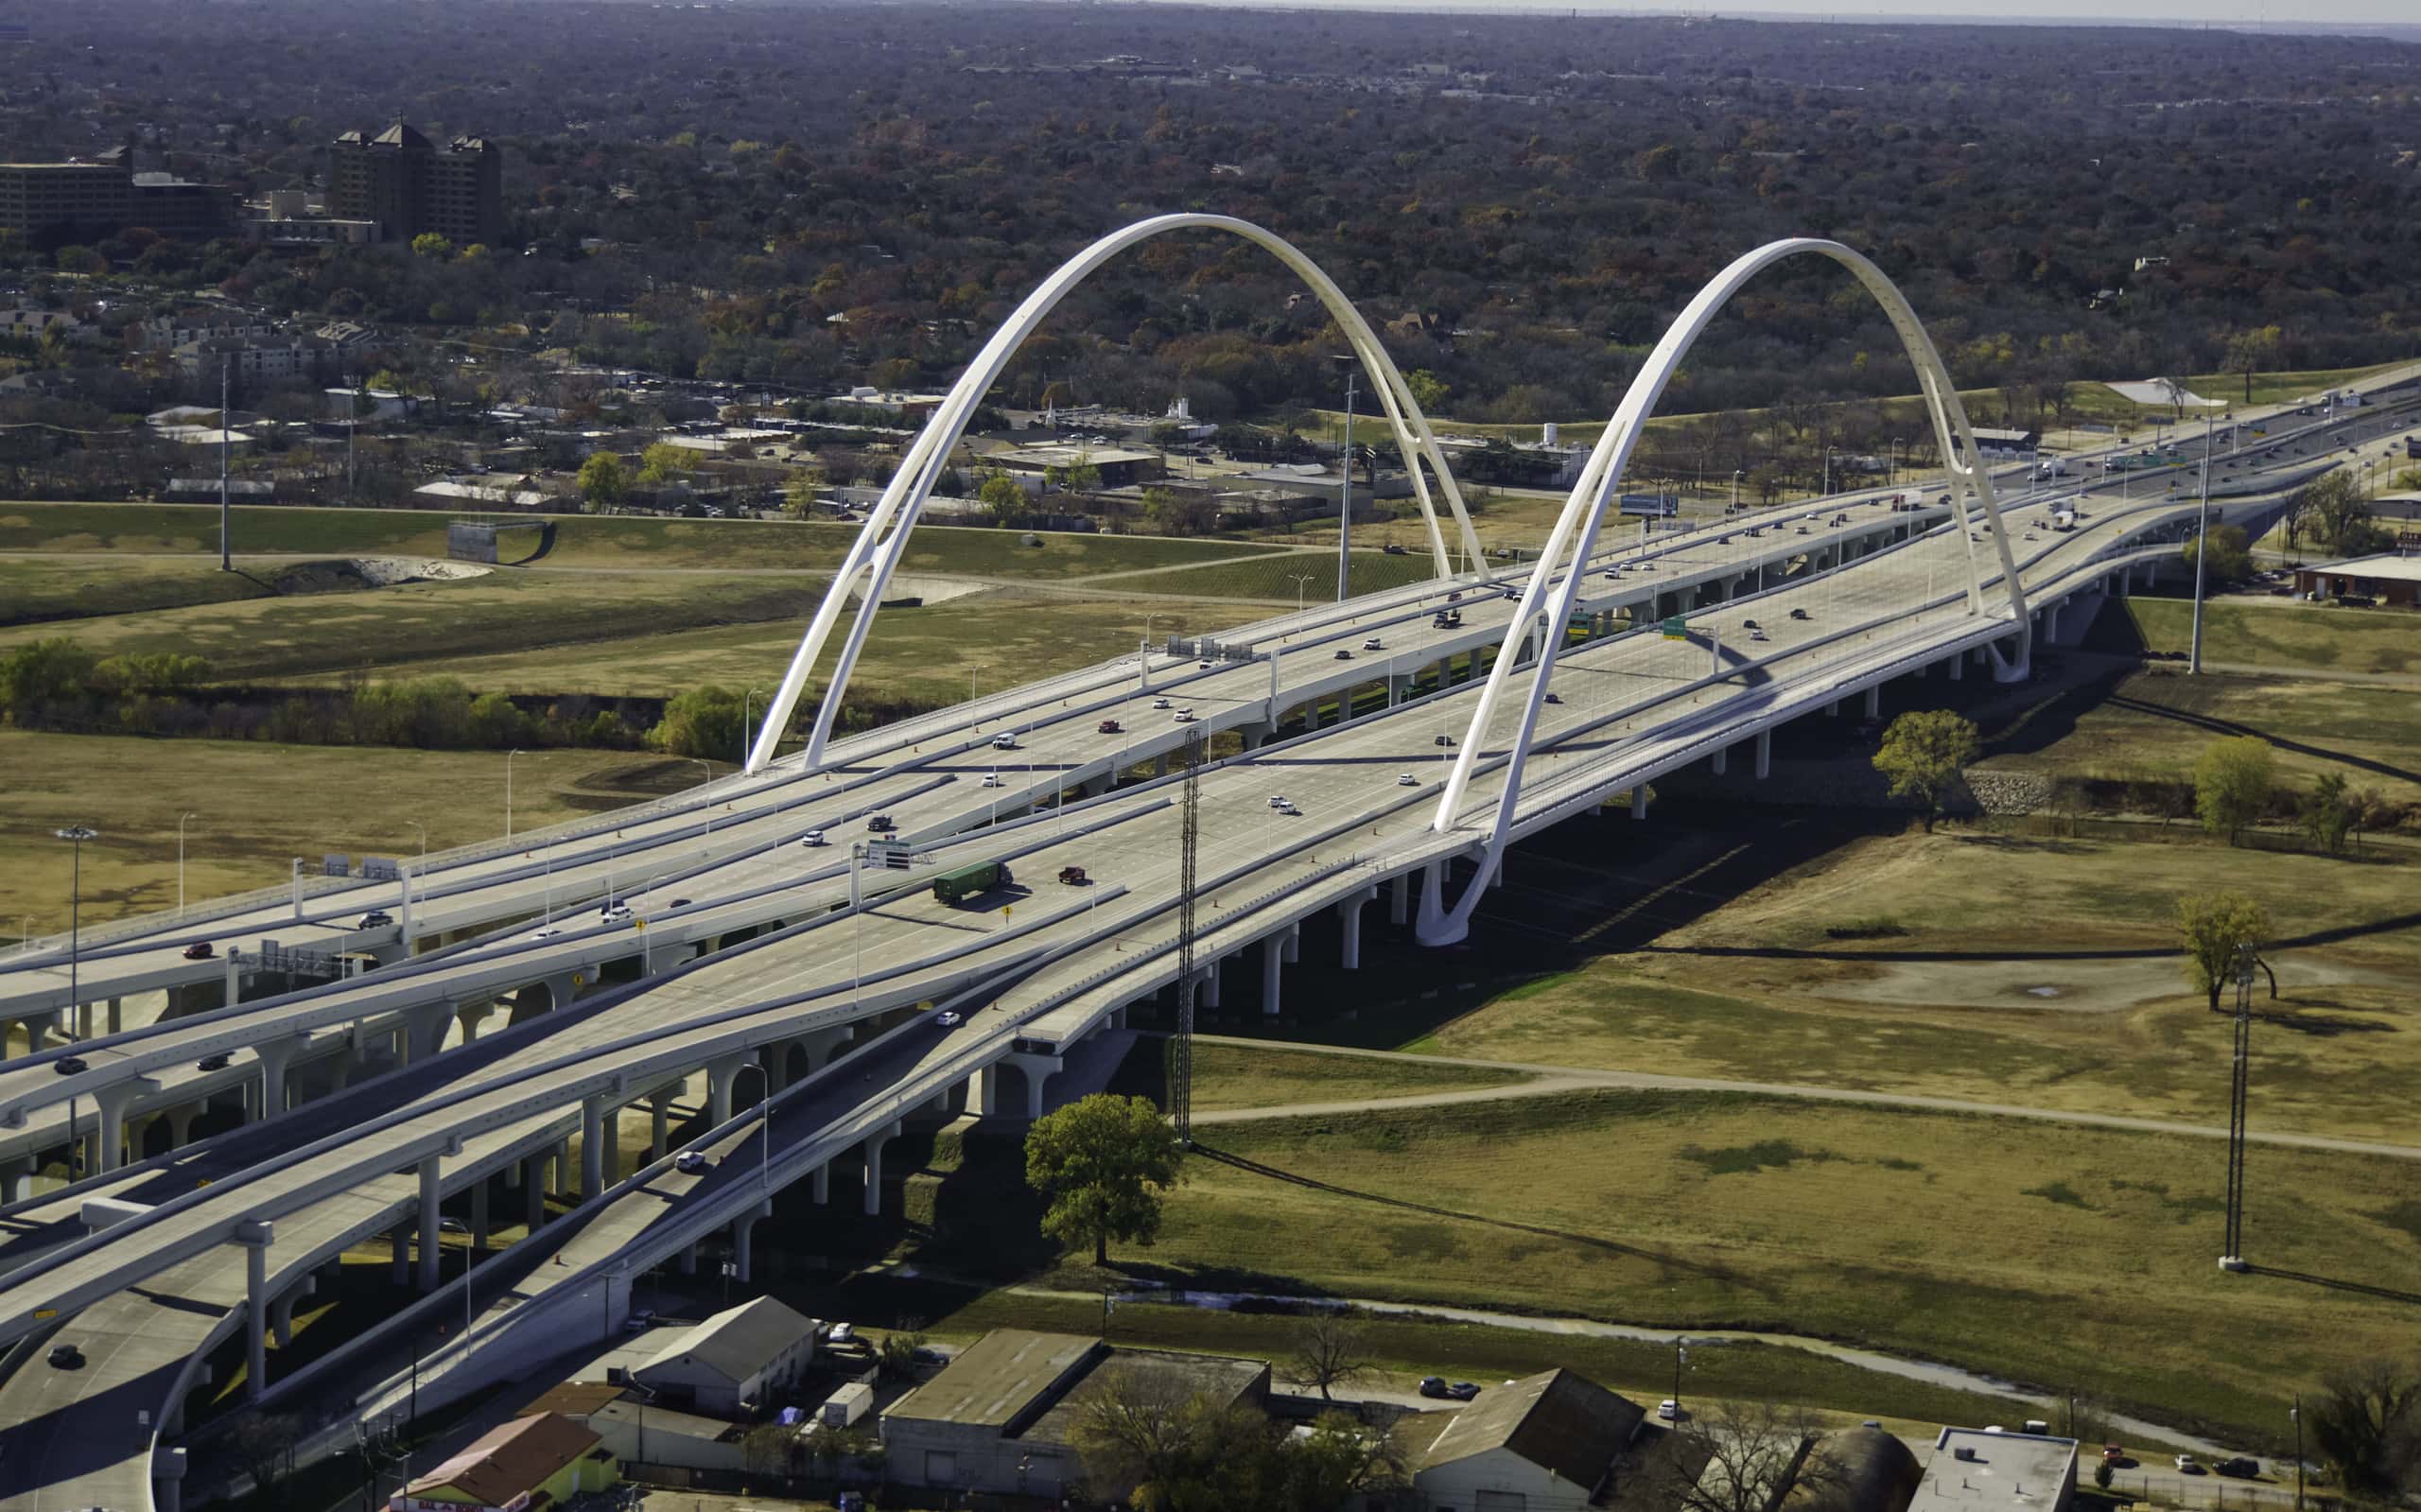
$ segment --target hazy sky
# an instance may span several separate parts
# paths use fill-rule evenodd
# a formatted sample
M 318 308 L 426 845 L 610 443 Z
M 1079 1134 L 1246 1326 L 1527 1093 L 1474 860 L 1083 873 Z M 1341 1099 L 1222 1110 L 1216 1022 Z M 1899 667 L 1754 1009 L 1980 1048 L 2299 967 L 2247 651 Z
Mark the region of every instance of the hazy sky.
M 1576 8 L 1581 11 L 1672 13 L 1686 11 L 1738 15 L 1792 15 L 1849 20 L 1908 17 L 2007 23 L 2041 20 L 2087 19 L 2108 23 L 2193 26 L 2215 22 L 2238 26 L 2378 25 L 2407 31 L 2421 16 L 2412 0 L 1752 0 L 1747 4 L 1727 5 L 1702 0 L 1506 0 L 1501 9 L 1535 13 Z M 1285 7 L 1485 12 L 1501 7 L 1490 0 L 1188 0 L 1195 4 L 1263 4 Z

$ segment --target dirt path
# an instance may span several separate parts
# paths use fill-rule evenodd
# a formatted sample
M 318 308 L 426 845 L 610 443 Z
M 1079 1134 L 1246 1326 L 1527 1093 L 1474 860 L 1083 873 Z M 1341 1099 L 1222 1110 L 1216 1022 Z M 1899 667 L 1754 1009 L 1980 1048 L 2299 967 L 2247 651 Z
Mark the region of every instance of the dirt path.
M 1805 1084 L 1767 1083 L 1646 1073 L 1585 1070 L 1571 1068 L 1469 1058 L 1419 1055 L 1295 1042 L 1204 1034 L 1204 1041 L 1243 1048 L 1280 1048 L 1285 1051 L 1533 1073 L 1539 1080 L 1490 1087 L 1395 1097 L 1298 1104 L 1195 1114 L 1193 1121 L 1202 1125 L 1247 1122 L 1280 1118 L 1333 1116 L 1360 1112 L 1454 1105 L 1582 1090 L 1627 1089 L 1747 1093 L 1790 1099 L 2029 1120 L 2127 1131 L 2226 1139 L 2229 1131 L 2223 1126 L 1921 1095 L 1831 1087 Z M 2252 1143 L 2421 1162 L 2421 1146 L 2256 1130 L 2247 1134 Z

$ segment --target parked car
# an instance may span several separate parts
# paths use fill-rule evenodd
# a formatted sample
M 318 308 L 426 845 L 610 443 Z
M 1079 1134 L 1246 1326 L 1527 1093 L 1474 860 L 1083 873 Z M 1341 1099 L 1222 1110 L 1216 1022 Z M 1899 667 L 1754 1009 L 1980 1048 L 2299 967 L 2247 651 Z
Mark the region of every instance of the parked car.
M 210 942 L 200 942 L 186 947 L 182 953 L 183 960 L 208 960 L 214 958 L 215 948 Z
M 2131 1462 L 2121 1444 L 2110 1443 L 2105 1445 L 2101 1454 L 2102 1460 L 2116 1467 L 2122 1467 Z
M 852 1324 L 845 1322 L 831 1324 L 826 1333 L 825 1342 L 828 1347 L 845 1347 L 852 1345 L 857 1341 Z
M 636 1334 L 644 1333 L 650 1330 L 655 1320 L 655 1314 L 653 1309 L 639 1309 L 634 1311 L 626 1319 L 623 1326 L 625 1333 Z
M 392 916 L 383 911 L 374 910 L 361 917 L 357 927 L 362 930 L 371 930 L 391 926 L 393 922 Z
M 2213 1468 L 2218 1474 L 2234 1478 L 2250 1479 L 2258 1478 L 2262 1472 L 2260 1463 L 2253 1457 L 2238 1455 L 2222 1460 Z
M 703 1172 L 708 1164 L 707 1159 L 704 1153 L 696 1150 L 687 1150 L 676 1155 L 674 1163 L 676 1171 L 685 1173 L 697 1173 Z
M 2205 1473 L 2191 1453 L 2182 1453 L 2175 1456 L 2174 1463 L 2176 1470 L 2181 1474 L 2195 1475 Z
M 1678 1421 L 1681 1416 L 1681 1407 L 1675 1399 L 1664 1399 L 1659 1402 L 1656 1414 L 1659 1419 L 1666 1421 Z
M 1448 1384 L 1443 1378 L 1436 1376 L 1421 1378 L 1418 1389 L 1420 1395 L 1425 1398 L 1445 1399 L 1448 1389 Z
M 1475 1399 L 1481 1389 L 1477 1384 L 1467 1382 L 1461 1382 L 1449 1386 L 1446 1394 L 1452 1400 L 1468 1401 Z

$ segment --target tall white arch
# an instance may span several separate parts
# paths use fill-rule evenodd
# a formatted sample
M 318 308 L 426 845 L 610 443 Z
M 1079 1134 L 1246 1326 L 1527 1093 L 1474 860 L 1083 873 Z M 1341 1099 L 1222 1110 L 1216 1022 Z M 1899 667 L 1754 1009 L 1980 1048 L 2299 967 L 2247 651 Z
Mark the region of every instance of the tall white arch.
M 1964 493 L 1972 487 L 1991 526 L 2020 650 L 2013 663 L 1998 663 L 2003 677 L 2022 677 L 2031 652 L 2029 615 L 1988 471 L 1980 467 L 1972 430 L 1952 379 L 1911 306 L 1881 269 L 1862 254 L 1829 239 L 1791 238 L 1766 245 L 1736 259 L 1703 288 L 1671 325 L 1615 411 L 1567 500 L 1524 592 L 1480 698 L 1433 820 L 1434 832 L 1452 833 L 1501 694 L 1515 673 L 1516 651 L 1524 635 L 1540 623 L 1544 600 L 1553 594 L 1521 721 L 1478 872 L 1450 912 L 1434 888 L 1424 890 L 1417 933 L 1423 944 L 1449 944 L 1465 937 L 1471 913 L 1499 863 L 1507 843 L 1526 760 L 1556 659 L 1581 591 L 1602 517 L 1648 416 L 1687 352 L 1715 315 L 1751 278 L 1776 261 L 1806 252 L 1825 256 L 1846 268 L 1883 307 L 1915 368 L 1948 479 L 1956 524 L 1969 518 Z M 1982 577 L 1971 532 L 1961 529 L 1968 570 L 1968 613 L 1984 614 Z M 1554 568 L 1569 547 L 1571 569 L 1550 587 Z
M 1146 218 L 1104 237 L 1053 272 L 995 333 L 916 438 L 835 575 L 770 705 L 747 761 L 747 772 L 758 773 L 770 761 L 858 576 L 868 574 L 857 614 L 820 705 L 804 758 L 810 767 L 821 759 L 837 709 L 881 597 L 927 498 L 976 408 L 1021 344 L 1063 298 L 1109 259 L 1141 241 L 1175 230 L 1206 229 L 1233 234 L 1270 252 L 1309 287 L 1338 324 L 1371 380 L 1403 459 L 1426 524 L 1438 578 L 1452 576 L 1453 565 L 1437 513 L 1416 457 L 1428 461 L 1454 515 L 1467 564 L 1485 560 L 1463 502 L 1424 415 L 1376 335 L 1332 280 L 1299 250 L 1263 227 L 1233 217 L 1198 214 L 1174 214 Z

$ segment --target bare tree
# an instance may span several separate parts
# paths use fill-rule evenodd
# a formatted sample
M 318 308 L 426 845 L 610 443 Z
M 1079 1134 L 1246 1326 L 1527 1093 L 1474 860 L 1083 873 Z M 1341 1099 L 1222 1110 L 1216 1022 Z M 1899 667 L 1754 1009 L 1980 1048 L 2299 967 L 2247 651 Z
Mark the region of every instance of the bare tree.
M 256 1498 L 266 1502 L 277 1482 L 290 1467 L 290 1451 L 302 1426 L 292 1416 L 255 1414 L 247 1415 L 229 1434 L 229 1443 L 252 1481 Z
M 1659 1468 L 1661 1502 L 1680 1512 L 1767 1512 L 1797 1485 L 1823 1489 L 1819 1483 L 1840 1473 L 1829 1458 L 1809 1453 L 1823 1430 L 1801 1409 L 1759 1403 L 1715 1406 L 1674 1431 L 1690 1451 L 1662 1457 Z
M 1364 1330 L 1345 1313 L 1322 1311 L 1307 1318 L 1297 1331 L 1290 1360 L 1291 1373 L 1298 1382 L 1316 1387 L 1324 1402 L 1332 1399 L 1331 1388 L 1367 1374 L 1371 1368 Z

